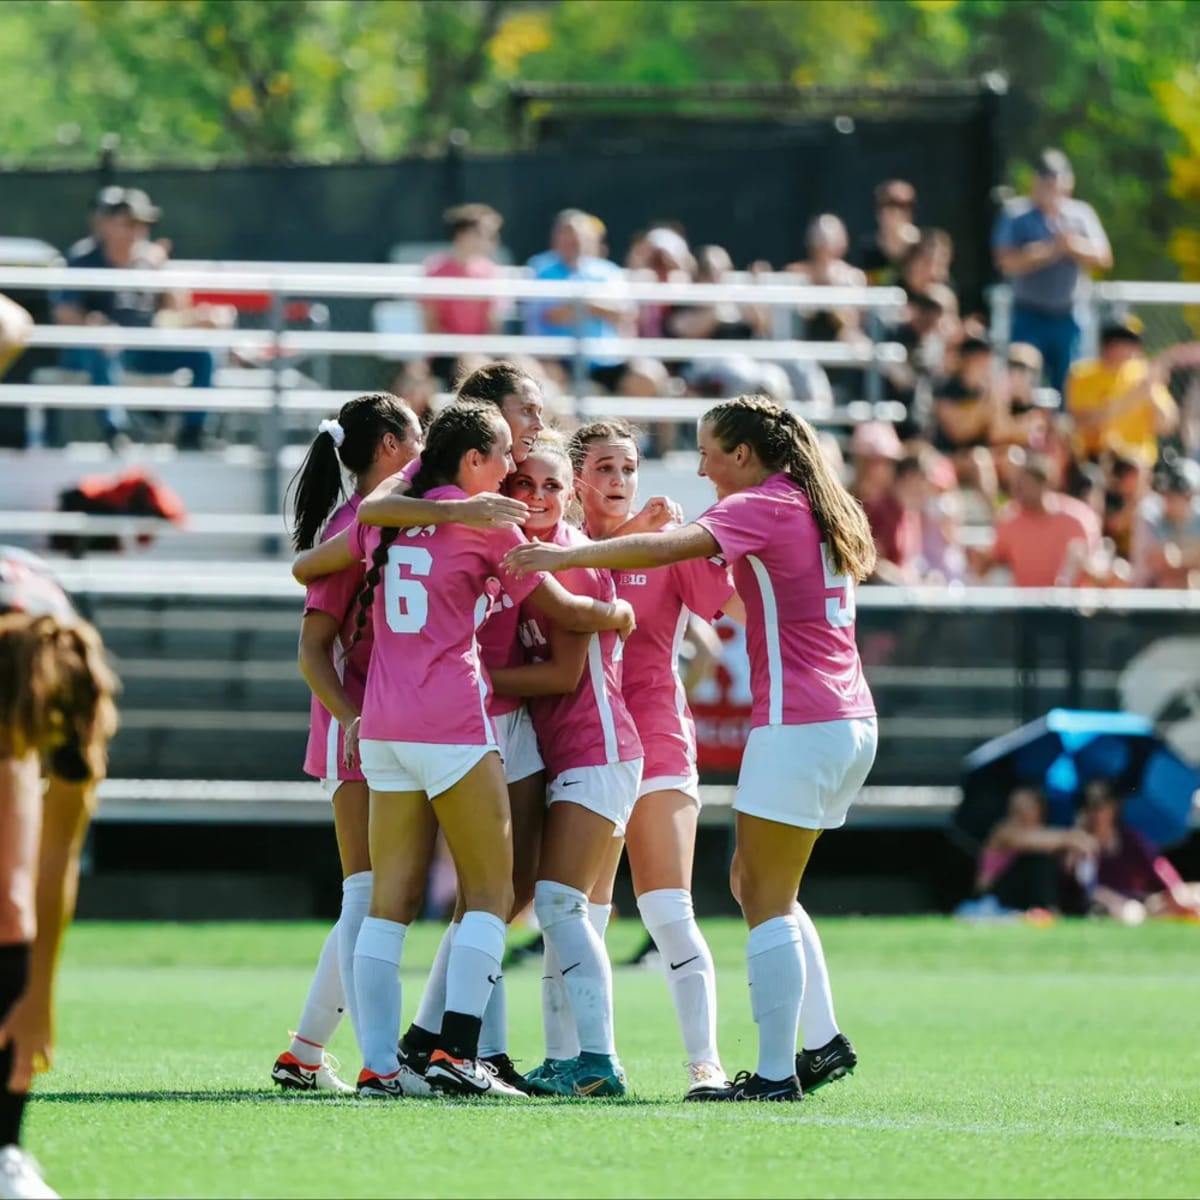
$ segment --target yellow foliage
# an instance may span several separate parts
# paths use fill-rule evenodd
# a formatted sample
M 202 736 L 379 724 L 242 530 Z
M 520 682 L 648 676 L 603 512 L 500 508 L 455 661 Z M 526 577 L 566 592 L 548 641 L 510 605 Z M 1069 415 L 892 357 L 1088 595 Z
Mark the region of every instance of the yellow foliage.
M 273 96 L 286 96 L 292 92 L 292 80 L 290 74 L 286 72 L 277 72 L 272 75 L 268 83 L 267 90 Z
M 546 12 L 523 11 L 514 13 L 503 21 L 488 45 L 489 56 L 501 74 L 515 75 L 524 57 L 546 50 L 551 45 L 550 26 L 550 14 Z
M 938 13 L 948 11 L 956 8 L 960 0 L 912 0 L 913 7 L 931 13 Z
M 205 36 L 208 43 L 211 47 L 218 48 L 224 45 L 227 40 L 227 31 L 224 26 L 214 25 L 209 27 Z
M 1200 202 L 1200 75 L 1193 71 L 1179 71 L 1172 80 L 1157 82 L 1151 86 L 1167 119 L 1180 135 L 1187 148 L 1186 153 L 1169 156 L 1171 194 L 1182 200 Z M 1169 245 L 1171 256 L 1179 264 L 1184 280 L 1200 280 L 1200 230 L 1193 227 L 1174 230 Z M 1198 328 L 1192 317 L 1193 328 Z
M 257 107 L 254 95 L 250 87 L 243 84 L 234 89 L 229 98 L 230 107 L 236 112 L 251 112 Z

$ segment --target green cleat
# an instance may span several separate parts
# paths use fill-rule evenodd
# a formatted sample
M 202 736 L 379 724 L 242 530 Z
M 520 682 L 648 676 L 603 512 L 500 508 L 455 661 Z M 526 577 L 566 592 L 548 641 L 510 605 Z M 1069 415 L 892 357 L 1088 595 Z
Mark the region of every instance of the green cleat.
M 575 1060 L 569 1059 L 557 1059 L 547 1058 L 539 1065 L 526 1074 L 525 1081 L 531 1094 L 538 1095 L 545 1095 L 558 1094 L 549 1090 L 546 1085 L 546 1081 L 553 1076 L 566 1065 Z
M 584 1052 L 575 1058 L 559 1063 L 553 1073 L 542 1076 L 535 1089 L 541 1094 L 586 1098 L 608 1098 L 625 1096 L 627 1091 L 626 1075 L 616 1057 Z

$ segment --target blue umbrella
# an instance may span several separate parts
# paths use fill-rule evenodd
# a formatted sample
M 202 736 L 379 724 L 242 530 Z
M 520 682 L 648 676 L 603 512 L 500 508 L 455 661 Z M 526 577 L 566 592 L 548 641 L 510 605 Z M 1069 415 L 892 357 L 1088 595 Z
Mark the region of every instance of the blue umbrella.
M 1200 771 L 1180 758 L 1156 733 L 1150 719 L 1134 714 L 1053 709 L 1043 717 L 980 746 L 963 761 L 963 800 L 954 818 L 958 829 L 980 843 L 1005 812 L 1011 791 L 1022 785 L 1039 787 L 1047 799 L 1050 824 L 1069 825 L 1074 821 L 1077 802 L 1087 784 L 1098 779 L 1110 782 L 1122 798 L 1122 819 L 1160 848 L 1187 837 L 1195 798 L 1200 788 Z

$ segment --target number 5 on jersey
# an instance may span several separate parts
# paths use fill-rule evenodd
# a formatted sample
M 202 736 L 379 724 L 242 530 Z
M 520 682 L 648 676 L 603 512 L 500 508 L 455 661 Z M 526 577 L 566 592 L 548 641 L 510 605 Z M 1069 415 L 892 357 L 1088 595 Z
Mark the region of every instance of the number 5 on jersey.
M 389 548 L 384 577 L 385 613 L 389 629 L 396 634 L 407 634 L 421 632 L 428 618 L 428 588 L 419 580 L 430 575 L 432 567 L 432 556 L 427 549 L 417 546 L 393 546 Z
M 827 593 L 825 602 L 827 622 L 835 628 L 847 628 L 855 623 L 856 607 L 854 582 L 848 575 L 835 572 L 830 559 L 827 545 L 822 542 L 820 548 L 824 574 L 824 580 Z M 834 591 L 836 595 L 828 595 Z

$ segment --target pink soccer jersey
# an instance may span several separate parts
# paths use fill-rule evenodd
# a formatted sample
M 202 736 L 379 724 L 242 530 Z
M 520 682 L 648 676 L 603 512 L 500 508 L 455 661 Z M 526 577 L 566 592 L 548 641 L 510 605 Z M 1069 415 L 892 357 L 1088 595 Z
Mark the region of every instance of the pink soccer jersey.
M 874 702 L 861 668 L 854 635 L 855 587 L 852 578 L 832 572 L 806 494 L 782 472 L 758 486 L 728 496 L 711 507 L 696 522 L 713 534 L 732 570 L 734 582 L 747 610 L 747 640 L 753 700 L 752 726 L 806 724 L 875 715 Z
M 685 561 L 657 569 L 613 572 L 618 596 L 634 606 L 638 627 L 624 645 L 622 691 L 644 749 L 643 780 L 686 777 L 696 773 L 695 728 L 678 668 L 679 652 L 691 612 L 708 621 L 716 617 L 734 592 L 728 569 L 723 562 L 706 559 Z
M 349 700 L 361 709 L 363 701 L 373 638 L 371 621 L 367 622 L 361 638 L 347 656 L 345 649 L 352 642 L 357 612 L 356 600 L 362 588 L 365 571 L 363 564 L 356 562 L 353 566 L 317 579 L 307 588 L 305 612 L 318 611 L 331 615 L 342 627 L 333 648 L 333 659 Z M 344 730 L 314 695 L 311 702 L 309 737 L 304 765 L 305 773 L 322 779 L 360 782 L 365 779 L 360 770 L 346 768 L 343 762 Z M 327 524 L 322 540 L 327 540 L 355 523 L 360 497 L 354 495 L 336 511 Z
M 637 729 L 622 696 L 622 642 L 615 631 L 590 634 L 587 664 L 578 688 L 571 694 L 530 699 L 529 709 L 550 781 L 568 769 L 636 760 L 643 755 Z M 615 590 L 609 570 L 572 567 L 558 575 L 562 585 L 575 594 L 606 601 L 615 600 Z M 521 606 L 520 634 L 530 661 L 545 661 L 549 656 L 550 620 L 530 604 Z M 573 545 L 588 541 L 582 533 L 561 521 L 550 541 L 558 545 Z
M 361 729 L 363 739 L 436 744 L 490 745 L 496 742 L 487 707 L 490 686 L 481 666 L 476 632 L 501 590 L 519 605 L 546 578 L 539 572 L 518 580 L 500 566 L 505 552 L 526 539 L 514 528 L 479 529 L 456 524 L 407 528 L 391 543 L 373 603 L 375 642 L 368 674 Z M 350 532 L 351 549 L 369 564 L 381 538 L 381 529 L 354 524 Z M 442 486 L 426 493 L 430 500 L 466 498 L 466 493 L 454 486 Z

